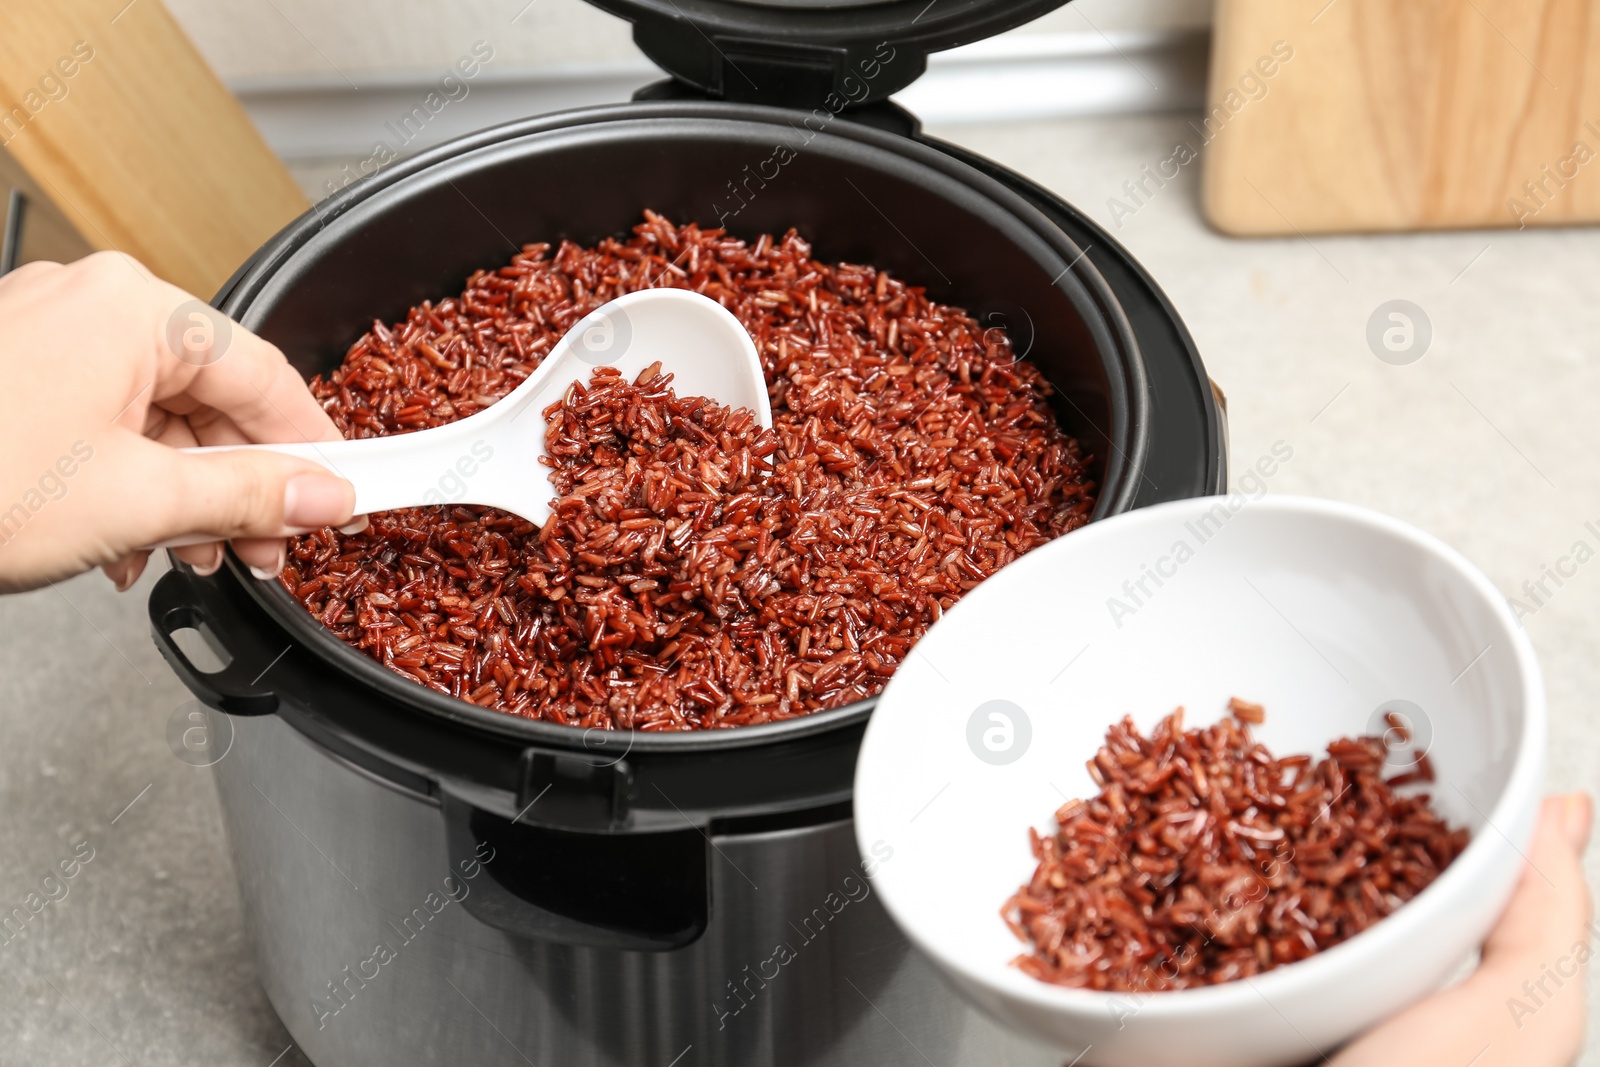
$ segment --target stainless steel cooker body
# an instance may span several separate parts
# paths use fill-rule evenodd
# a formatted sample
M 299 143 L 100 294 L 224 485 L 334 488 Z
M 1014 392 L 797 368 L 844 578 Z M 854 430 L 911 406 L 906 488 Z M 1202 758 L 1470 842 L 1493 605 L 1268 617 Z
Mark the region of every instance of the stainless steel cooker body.
M 1059 1067 L 1059 1058 L 1001 1031 L 955 995 L 902 937 L 880 906 L 868 876 L 874 864 L 894 863 L 890 845 L 859 856 L 848 818 L 769 832 L 710 836 L 712 917 L 702 936 L 686 947 L 664 952 L 585 947 L 514 936 L 476 919 L 466 908 L 508 857 L 485 850 L 464 864 L 447 862 L 446 821 L 435 798 L 401 788 L 332 755 L 276 716 L 231 718 L 211 711 L 213 736 L 233 738 L 214 771 L 265 992 L 297 1043 L 321 1067 L 472 1064 L 484 1067 L 923 1067 L 928 1063 Z

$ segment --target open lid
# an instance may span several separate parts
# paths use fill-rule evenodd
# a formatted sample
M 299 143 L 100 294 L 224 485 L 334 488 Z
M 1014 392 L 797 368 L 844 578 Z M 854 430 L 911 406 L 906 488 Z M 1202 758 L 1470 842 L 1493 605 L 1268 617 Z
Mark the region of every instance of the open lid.
M 838 111 L 885 99 L 908 85 L 925 71 L 927 54 L 982 39 L 1027 22 L 1067 2 L 1063 0 L 590 0 L 595 6 L 633 22 L 635 43 L 656 63 L 677 79 L 719 100 Z

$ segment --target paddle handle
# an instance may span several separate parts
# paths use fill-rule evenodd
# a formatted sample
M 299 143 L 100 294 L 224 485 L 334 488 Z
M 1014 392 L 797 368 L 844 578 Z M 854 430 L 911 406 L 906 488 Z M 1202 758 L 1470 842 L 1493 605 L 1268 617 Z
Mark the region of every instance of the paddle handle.
M 183 451 L 201 454 L 249 449 L 279 453 L 315 463 L 352 483 L 356 494 L 354 514 L 360 515 L 400 508 L 457 503 L 492 503 L 501 478 L 490 476 L 513 462 L 488 427 L 466 421 L 408 434 L 341 441 L 191 447 Z M 158 549 L 215 541 L 212 535 L 193 534 L 160 543 Z

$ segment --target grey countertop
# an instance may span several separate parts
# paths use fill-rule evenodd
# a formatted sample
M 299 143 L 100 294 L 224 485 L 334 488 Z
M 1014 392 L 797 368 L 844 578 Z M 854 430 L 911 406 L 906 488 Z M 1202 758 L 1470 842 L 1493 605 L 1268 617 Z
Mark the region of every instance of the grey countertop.
M 1600 689 L 1600 563 L 1590 562 L 1534 600 L 1524 589 L 1581 539 L 1600 547 L 1584 523 L 1600 519 L 1600 299 L 1600 242 L 1593 231 L 1499 232 L 1236 241 L 1211 233 L 1198 216 L 1196 166 L 1136 206 L 1121 186 L 1167 156 L 1186 130 L 1184 117 L 1120 118 L 937 130 L 1036 178 L 1098 218 L 1146 264 L 1188 322 L 1211 373 L 1229 396 L 1233 457 L 1241 468 L 1282 440 L 1294 455 L 1271 480 L 1270 491 L 1316 494 L 1370 505 L 1416 523 L 1454 544 L 1533 611 L 1525 621 L 1546 670 L 1551 707 L 1550 787 L 1593 787 L 1600 767 L 1600 729 L 1583 694 Z M 95 854 L 17 938 L 0 942 L 0 1064 L 264 1067 L 304 1064 L 257 986 L 210 773 L 174 759 L 166 740 L 169 720 L 189 698 L 151 645 L 143 609 L 153 573 L 121 597 L 97 574 L 0 602 L 0 913 L 20 905 L 83 839 Z M 1365 339 L 1373 310 L 1395 298 L 1416 303 L 1432 323 L 1432 345 L 1420 360 L 1400 367 L 1378 360 Z M 1114 221 L 1107 202 L 1114 195 L 1138 210 Z M 1583 1064 L 1600 1067 L 1600 1043 L 1592 1037 Z

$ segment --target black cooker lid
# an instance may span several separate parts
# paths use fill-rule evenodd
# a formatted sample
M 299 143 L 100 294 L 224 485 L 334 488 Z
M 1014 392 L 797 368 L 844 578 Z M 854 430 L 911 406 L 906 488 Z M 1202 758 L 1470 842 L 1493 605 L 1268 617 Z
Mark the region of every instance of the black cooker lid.
M 884 99 L 907 86 L 925 71 L 927 54 L 992 36 L 1060 7 L 1068 0 L 590 0 L 595 6 L 633 22 L 635 43 L 656 63 L 679 80 L 716 99 L 802 108 L 824 108 L 833 113 Z

